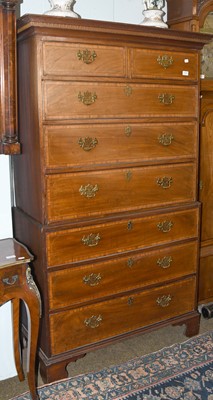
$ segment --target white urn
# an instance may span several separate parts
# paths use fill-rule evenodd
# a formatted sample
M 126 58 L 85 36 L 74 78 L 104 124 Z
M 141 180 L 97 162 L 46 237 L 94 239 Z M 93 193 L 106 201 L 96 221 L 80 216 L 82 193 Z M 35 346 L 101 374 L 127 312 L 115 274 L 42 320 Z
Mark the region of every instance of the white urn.
M 162 10 L 165 4 L 165 0 L 143 0 L 144 7 L 143 16 L 144 14 L 144 19 L 142 23 L 140 24 L 147 26 L 151 26 L 163 28 L 168 28 L 168 26 L 163 20 L 163 18 L 165 14 L 166 13 Z
M 45 12 L 46 15 L 59 16 L 65 17 L 80 18 L 80 16 L 76 13 L 73 11 L 73 7 L 76 1 L 74 0 L 48 0 L 51 6 L 51 8 L 49 11 Z

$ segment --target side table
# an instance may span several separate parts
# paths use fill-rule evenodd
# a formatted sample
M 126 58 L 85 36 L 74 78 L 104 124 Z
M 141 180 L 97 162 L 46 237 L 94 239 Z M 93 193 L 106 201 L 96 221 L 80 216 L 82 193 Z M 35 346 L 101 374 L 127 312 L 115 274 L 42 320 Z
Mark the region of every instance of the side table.
M 26 308 L 28 320 L 28 338 L 27 361 L 27 375 L 29 388 L 32 400 L 36 400 L 39 398 L 37 394 L 36 387 L 35 365 L 37 344 L 39 328 L 39 322 L 41 311 L 41 303 L 39 291 L 32 277 L 29 262 L 34 258 L 24 246 L 12 238 L 0 240 L 0 305 L 1 305 L 11 300 L 13 308 L 13 326 L 14 348 L 14 353 L 15 363 L 18 375 L 20 381 L 24 380 L 24 375 L 22 365 L 20 350 L 19 332 L 20 310 L 20 299 L 24 302 Z

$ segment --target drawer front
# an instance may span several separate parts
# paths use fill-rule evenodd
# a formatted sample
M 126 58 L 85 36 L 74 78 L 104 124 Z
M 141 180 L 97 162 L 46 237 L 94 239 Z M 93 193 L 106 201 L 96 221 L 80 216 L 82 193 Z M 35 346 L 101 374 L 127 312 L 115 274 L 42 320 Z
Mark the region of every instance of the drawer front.
M 175 283 L 159 287 L 151 290 L 125 296 L 76 309 L 51 315 L 50 318 L 50 323 L 52 350 L 52 354 L 62 353 L 78 347 L 96 342 L 143 327 L 192 311 L 195 306 L 195 300 L 196 280 L 192 278 Z M 72 332 L 69 336 L 66 332 Z
M 133 124 L 128 122 L 125 124 L 95 124 L 57 126 L 46 126 L 44 129 L 44 135 L 46 159 L 46 168 L 80 168 L 87 167 L 94 168 L 94 165 L 109 165 L 121 163 L 138 162 L 145 162 L 154 159 L 155 161 L 172 159 L 177 157 L 181 160 L 188 157 L 195 157 L 197 149 L 196 123 L 184 123 L 140 124 Z
M 162 283 L 170 280 L 180 278 L 195 273 L 197 266 L 197 250 L 198 246 L 196 241 L 187 243 L 149 252 L 145 252 L 127 257 L 121 257 L 108 261 L 51 272 L 48 274 L 49 284 L 50 309 L 57 309 L 86 302 L 91 300 L 98 299 L 111 295 L 157 283 Z
M 181 211 L 177 211 L 171 210 L 171 212 L 152 215 L 139 218 L 126 219 L 118 221 L 94 225 L 82 228 L 69 229 L 47 233 L 46 237 L 47 245 L 47 260 L 48 266 L 61 265 L 83 260 L 91 259 L 117 253 L 140 249 L 159 244 L 163 244 L 189 238 L 197 237 L 198 233 L 198 209 L 194 208 Z
M 4 268 L 0 269 L 0 296 L 9 295 L 13 296 L 18 288 L 20 289 L 23 285 L 26 280 L 26 272 L 25 274 L 26 269 L 22 267 L 24 266 L 22 265 L 12 265 Z
M 107 214 L 124 211 L 155 207 L 161 205 L 165 206 L 171 204 L 196 201 L 196 169 L 194 164 L 178 164 L 174 165 L 123 169 L 104 171 L 95 171 L 84 173 L 76 173 L 52 175 L 46 177 L 47 195 L 47 213 L 49 222 L 70 219 Z
M 43 83 L 44 113 L 44 119 L 49 120 L 65 120 L 83 118 L 120 118 L 153 116 L 169 117 L 173 116 L 184 117 L 196 117 L 198 108 L 198 99 L 196 86 L 186 86 L 157 85 L 135 84 L 129 85 L 123 84 L 80 82 L 73 82 L 47 81 Z
M 66 76 L 105 77 L 125 77 L 126 73 L 126 61 L 127 57 L 125 48 L 121 47 L 101 46 L 91 44 L 56 42 L 45 42 L 43 45 L 43 75 L 53 75 L 66 77 Z
M 132 77 L 139 78 L 161 78 L 165 79 L 198 80 L 198 55 L 191 53 L 174 52 L 158 50 L 140 49 L 132 49 Z

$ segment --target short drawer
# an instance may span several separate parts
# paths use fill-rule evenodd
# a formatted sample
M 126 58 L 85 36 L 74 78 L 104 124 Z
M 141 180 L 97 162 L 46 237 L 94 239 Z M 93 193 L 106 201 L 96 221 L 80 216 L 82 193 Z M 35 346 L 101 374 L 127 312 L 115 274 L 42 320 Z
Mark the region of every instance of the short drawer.
M 8 293 L 8 294 L 12 293 L 18 289 L 16 288 L 21 288 L 24 284 L 26 280 L 26 274 L 24 270 L 21 265 L 13 265 L 9 266 L 8 264 L 8 266 L 4 268 L 0 268 L 0 295 L 2 296 Z
M 194 53 L 187 53 L 157 50 L 143 49 L 136 48 L 131 50 L 131 56 L 132 63 L 131 67 L 132 77 L 139 78 L 157 78 L 168 79 L 191 80 L 198 80 L 198 55 Z
M 75 173 L 52 175 L 46 176 L 47 198 L 47 214 L 49 222 L 86 217 L 91 217 L 132 210 L 137 210 L 150 207 L 164 206 L 177 203 L 177 204 L 195 201 L 196 197 L 196 168 L 195 164 L 178 164 L 174 165 L 147 167 L 129 168 L 112 170 L 94 171 L 83 173 Z
M 58 271 L 50 272 L 48 276 L 50 307 L 51 310 L 75 305 L 107 296 L 138 288 L 142 288 L 148 285 L 165 282 L 173 279 L 177 279 L 195 273 L 197 266 L 197 260 L 198 246 L 197 241 L 191 241 L 180 245 L 172 246 L 148 252 L 144 252 L 114 259 L 109 261 L 103 261 L 100 263 L 94 263 L 86 266 L 72 267 Z
M 61 120 L 93 118 L 118 118 L 159 116 L 164 117 L 178 116 L 179 117 L 197 117 L 198 103 L 198 95 L 196 86 L 183 86 L 179 85 L 175 86 L 168 85 L 126 84 L 121 84 L 89 82 L 45 81 L 43 84 L 43 118 L 46 120 Z
M 182 210 L 177 211 L 173 209 L 169 212 L 161 212 L 147 215 L 143 217 L 130 217 L 126 219 L 79 228 L 67 229 L 46 233 L 47 255 L 47 262 L 48 266 L 61 265 L 83 260 L 92 259 L 109 255 L 116 254 L 132 250 L 142 249 L 159 244 L 171 243 L 180 240 L 197 237 L 198 235 L 198 223 L 199 213 L 197 207 L 187 207 Z
M 97 44 L 93 45 L 92 43 L 75 43 L 51 41 L 45 41 L 43 44 L 43 72 L 44 76 L 51 75 L 66 77 L 70 76 L 95 77 L 93 76 L 102 77 L 124 77 L 126 73 L 127 56 L 125 48 L 117 46 L 98 46 Z
M 52 355 L 62 353 L 79 347 L 93 343 L 143 327 L 187 313 L 194 310 L 195 304 L 196 279 L 192 278 L 153 289 L 116 298 L 112 300 L 100 302 L 99 303 L 83 307 L 50 315 L 50 325 L 52 349 Z M 66 333 L 71 331 L 71 335 Z
M 147 162 L 153 159 L 155 162 L 172 159 L 176 159 L 183 160 L 187 158 L 194 158 L 197 150 L 197 136 L 195 123 L 187 123 L 135 124 L 127 121 L 127 124 L 97 124 L 44 126 L 45 160 L 46 168 L 94 168 L 94 165 L 116 165 L 119 163 L 130 163 Z

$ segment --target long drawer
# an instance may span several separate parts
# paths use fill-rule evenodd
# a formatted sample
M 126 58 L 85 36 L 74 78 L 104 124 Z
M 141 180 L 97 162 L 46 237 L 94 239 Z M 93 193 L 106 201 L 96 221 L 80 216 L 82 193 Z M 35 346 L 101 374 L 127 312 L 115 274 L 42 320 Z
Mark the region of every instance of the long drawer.
M 112 254 L 117 254 L 131 250 L 141 249 L 159 244 L 160 245 L 198 236 L 198 229 L 199 209 L 196 207 L 190 208 L 179 211 L 171 210 L 171 212 L 157 213 L 142 217 L 137 217 L 133 216 L 128 219 L 118 220 L 111 222 L 88 226 L 81 228 L 58 230 L 46 233 L 47 262 L 48 266 L 61 265 L 83 260 L 92 259 Z
M 117 212 L 162 206 L 178 203 L 185 203 L 195 201 L 196 197 L 196 168 L 195 164 L 190 163 L 188 164 L 182 164 L 136 168 L 128 168 L 122 169 L 63 174 L 46 176 L 47 202 L 47 218 L 49 222 L 72 219 L 90 216 L 95 216 Z
M 197 113 L 198 99 L 196 86 L 183 86 L 179 85 L 175 86 L 168 85 L 138 84 L 83 82 L 55 81 L 43 81 L 43 116 L 44 120 L 65 120 L 83 118 L 119 118 L 159 116 L 168 118 L 172 116 L 185 117 L 196 117 Z
M 45 164 L 47 168 L 75 168 L 92 167 L 100 165 L 114 165 L 119 163 L 146 162 L 152 160 L 159 161 L 174 159 L 184 160 L 188 157 L 194 158 L 197 150 L 197 141 L 196 126 L 195 122 L 183 123 L 161 123 L 139 124 L 128 122 L 125 124 L 111 124 L 59 125 L 44 126 L 45 158 Z
M 159 284 L 173 279 L 178 279 L 196 272 L 198 247 L 197 241 L 193 241 L 148 252 L 141 252 L 137 254 L 124 257 L 119 257 L 108 261 L 104 261 L 87 265 L 83 265 L 76 267 L 71 267 L 61 270 L 49 272 L 48 279 L 50 306 L 51 310 L 80 304 L 90 300 L 99 299 L 111 295 L 139 288 L 158 283 Z
M 52 354 L 62 353 L 75 348 L 102 340 L 162 321 L 194 310 L 195 304 L 196 279 L 192 278 L 142 292 L 105 301 L 79 308 L 50 315 L 50 325 L 52 349 Z

